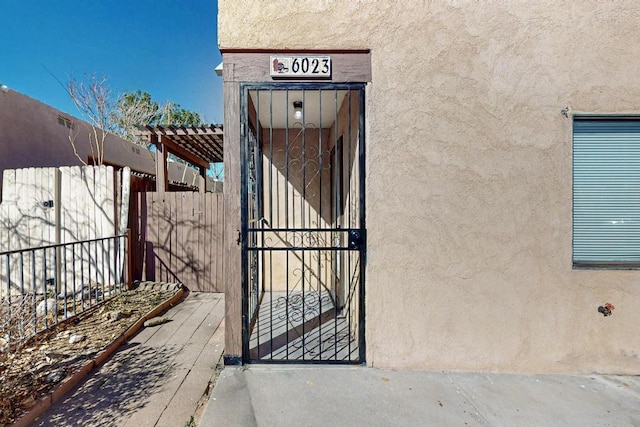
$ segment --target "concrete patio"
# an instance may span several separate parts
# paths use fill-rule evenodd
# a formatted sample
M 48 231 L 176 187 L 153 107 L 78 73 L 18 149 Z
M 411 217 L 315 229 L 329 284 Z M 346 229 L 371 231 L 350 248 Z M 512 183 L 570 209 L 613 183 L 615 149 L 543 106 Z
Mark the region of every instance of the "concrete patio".
M 196 411 L 198 402 L 205 392 L 224 348 L 224 295 L 217 293 L 190 293 L 181 303 L 167 311 L 163 316 L 169 318 L 169 322 L 158 326 L 145 328 L 117 351 L 101 368 L 90 373 L 86 381 L 37 420 L 35 426 L 70 426 L 74 425 L 103 426 L 184 426 Z
M 363 367 L 330 367 L 317 365 L 298 367 L 252 365 L 247 368 L 226 368 L 222 371 L 200 422 L 201 427 L 220 426 L 231 427 L 276 426 L 538 426 L 640 426 L 640 378 L 633 376 L 592 375 L 523 375 L 381 370 Z

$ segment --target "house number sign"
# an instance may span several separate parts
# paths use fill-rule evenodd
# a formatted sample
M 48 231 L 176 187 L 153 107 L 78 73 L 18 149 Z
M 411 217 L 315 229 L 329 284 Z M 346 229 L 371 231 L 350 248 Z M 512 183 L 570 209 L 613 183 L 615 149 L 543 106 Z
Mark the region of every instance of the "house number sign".
M 270 76 L 274 78 L 331 78 L 331 60 L 330 56 L 270 56 Z

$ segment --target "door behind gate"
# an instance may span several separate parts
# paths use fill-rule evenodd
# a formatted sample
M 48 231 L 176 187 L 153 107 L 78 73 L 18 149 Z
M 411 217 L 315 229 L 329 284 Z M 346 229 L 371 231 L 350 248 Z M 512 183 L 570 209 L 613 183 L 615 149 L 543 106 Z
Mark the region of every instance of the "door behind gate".
M 366 246 L 364 184 L 364 84 L 243 84 L 242 97 L 242 228 L 241 233 L 243 276 L 243 358 L 245 362 L 288 362 L 363 363 L 365 358 L 364 327 L 364 267 Z

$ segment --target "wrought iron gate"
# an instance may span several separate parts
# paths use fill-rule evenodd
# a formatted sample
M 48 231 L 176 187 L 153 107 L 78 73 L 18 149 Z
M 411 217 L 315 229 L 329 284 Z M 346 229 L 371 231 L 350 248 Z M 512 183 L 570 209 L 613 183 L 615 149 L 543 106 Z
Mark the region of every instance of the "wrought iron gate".
M 365 355 L 364 330 L 364 269 L 366 246 L 364 184 L 365 139 L 364 134 L 364 84 L 295 84 L 247 84 L 242 86 L 242 228 L 241 233 L 243 276 L 243 358 L 245 362 L 279 362 L 363 363 Z

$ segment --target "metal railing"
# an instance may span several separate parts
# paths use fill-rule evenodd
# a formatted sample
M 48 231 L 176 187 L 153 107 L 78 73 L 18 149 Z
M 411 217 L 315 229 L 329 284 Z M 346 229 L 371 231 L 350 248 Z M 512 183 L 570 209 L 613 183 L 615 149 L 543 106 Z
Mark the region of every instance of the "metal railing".
M 77 315 L 119 294 L 128 282 L 128 234 L 118 236 L 43 246 L 33 248 L 0 252 L 0 350 L 5 350 L 11 345 L 23 342 L 36 334 Z

